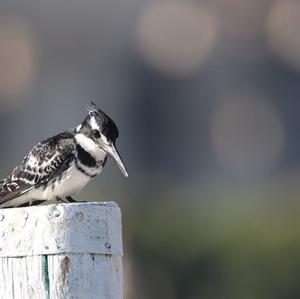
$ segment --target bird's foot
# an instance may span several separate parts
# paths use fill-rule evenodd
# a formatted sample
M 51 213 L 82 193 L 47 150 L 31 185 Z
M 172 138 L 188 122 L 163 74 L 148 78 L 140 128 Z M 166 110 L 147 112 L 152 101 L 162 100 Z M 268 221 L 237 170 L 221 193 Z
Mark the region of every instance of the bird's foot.
M 67 196 L 66 198 L 67 202 L 71 203 L 74 202 L 78 202 L 71 197 L 72 196 Z
M 17 206 L 18 207 L 27 207 L 31 206 L 43 204 L 42 203 L 46 201 L 44 200 L 32 200 L 34 201 L 27 202 Z
M 64 198 L 58 197 L 56 198 L 56 202 L 59 203 L 67 203 L 78 202 L 71 197 L 72 196 L 68 196 Z
M 69 202 L 65 199 L 60 197 L 56 197 L 56 202 L 59 203 L 66 203 Z

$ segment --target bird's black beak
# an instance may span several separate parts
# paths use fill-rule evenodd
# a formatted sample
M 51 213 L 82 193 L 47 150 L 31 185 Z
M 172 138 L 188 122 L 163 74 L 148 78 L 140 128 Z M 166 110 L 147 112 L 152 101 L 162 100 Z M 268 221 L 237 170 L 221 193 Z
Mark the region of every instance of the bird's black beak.
M 118 152 L 116 148 L 112 142 L 110 145 L 105 146 L 104 150 L 113 158 L 117 165 L 120 169 L 122 173 L 123 173 L 125 177 L 128 177 L 128 174 L 126 169 Z

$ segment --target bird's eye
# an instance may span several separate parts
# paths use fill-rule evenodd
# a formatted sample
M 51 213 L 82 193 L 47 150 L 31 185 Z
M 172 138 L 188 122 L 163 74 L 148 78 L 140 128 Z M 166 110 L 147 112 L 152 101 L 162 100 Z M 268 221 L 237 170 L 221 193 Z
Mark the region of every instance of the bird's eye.
M 93 134 L 96 138 L 100 138 L 100 134 L 99 130 L 93 130 Z

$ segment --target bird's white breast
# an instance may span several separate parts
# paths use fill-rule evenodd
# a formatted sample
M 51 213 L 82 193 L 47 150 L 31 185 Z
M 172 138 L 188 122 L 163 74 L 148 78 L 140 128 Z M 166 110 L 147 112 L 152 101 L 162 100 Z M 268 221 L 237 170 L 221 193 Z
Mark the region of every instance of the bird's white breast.
M 44 189 L 44 187 L 39 187 L 41 188 L 36 189 L 30 194 L 32 198 L 41 200 L 45 200 L 54 199 L 57 197 L 63 198 L 67 196 L 72 196 L 76 194 L 90 181 L 91 177 L 78 170 L 73 161 L 69 168 L 63 174 L 61 179 L 57 180 L 50 184 Z M 97 172 L 100 173 L 103 167 L 99 168 Z

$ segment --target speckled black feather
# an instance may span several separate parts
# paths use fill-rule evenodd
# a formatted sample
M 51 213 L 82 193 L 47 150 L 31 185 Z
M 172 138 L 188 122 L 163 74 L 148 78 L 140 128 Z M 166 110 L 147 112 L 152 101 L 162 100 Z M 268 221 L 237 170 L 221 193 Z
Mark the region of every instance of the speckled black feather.
M 74 133 L 67 131 L 54 136 L 39 143 L 35 146 L 23 160 L 21 164 L 8 174 L 6 178 L 0 181 L 0 204 L 24 194 L 33 189 L 45 185 L 54 178 L 57 177 L 67 169 L 70 163 L 74 158 L 74 148 L 75 146 Z M 30 161 L 33 157 L 37 160 L 37 166 L 33 168 L 30 164 Z

